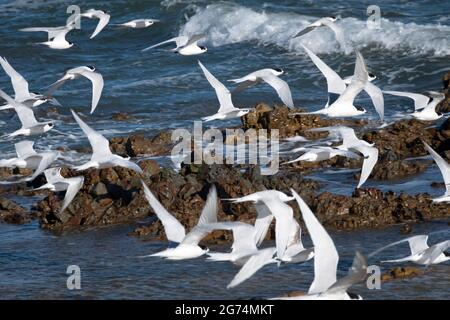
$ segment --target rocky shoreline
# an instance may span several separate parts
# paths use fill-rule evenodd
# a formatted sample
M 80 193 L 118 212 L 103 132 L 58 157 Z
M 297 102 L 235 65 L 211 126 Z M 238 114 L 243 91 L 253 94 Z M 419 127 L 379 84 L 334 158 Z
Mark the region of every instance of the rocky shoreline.
M 161 168 L 155 160 L 140 160 L 139 165 L 145 173 L 141 175 L 124 168 L 89 170 L 82 173 L 85 178 L 84 185 L 70 206 L 63 213 L 58 214 L 62 197 L 47 191 L 29 191 L 34 187 L 41 185 L 46 180 L 41 176 L 29 185 L 21 184 L 8 187 L 0 186 L 0 221 L 6 223 L 26 223 L 38 218 L 41 228 L 57 232 L 90 228 L 114 224 L 133 222 L 153 215 L 141 188 L 141 178 L 158 198 L 188 229 L 196 224 L 210 185 L 215 183 L 220 198 L 231 198 L 267 189 L 275 189 L 288 193 L 291 187 L 302 196 L 324 225 L 339 230 L 380 227 L 397 223 L 423 221 L 450 216 L 450 205 L 432 203 L 429 194 L 410 195 L 385 192 L 372 188 L 356 189 L 350 197 L 326 192 L 318 194 L 319 184 L 305 176 L 319 168 L 359 168 L 362 161 L 336 157 L 330 160 L 317 163 L 306 163 L 302 162 L 281 166 L 279 174 L 272 176 L 262 176 L 259 167 L 250 165 L 205 165 L 182 164 L 179 173 L 170 168 Z M 435 129 L 430 123 L 412 119 L 402 120 L 378 129 L 379 124 L 369 123 L 364 120 L 334 120 L 314 115 L 290 116 L 288 108 L 279 106 L 271 107 L 260 103 L 256 108 L 242 119 L 242 129 L 278 129 L 281 139 L 298 135 L 314 140 L 327 137 L 328 132 L 311 132 L 307 129 L 340 125 L 346 125 L 355 128 L 359 137 L 376 145 L 380 152 L 379 161 L 373 170 L 371 178 L 385 181 L 412 176 L 424 171 L 432 162 L 427 160 L 410 160 L 427 155 L 421 140 L 426 141 L 448 161 L 450 160 L 450 123 L 448 119 Z M 153 136 L 135 135 L 110 139 L 111 150 L 119 155 L 132 157 L 169 156 L 173 146 L 170 129 Z M 231 204 L 221 202 L 218 220 L 253 222 L 256 214 L 251 204 Z M 164 239 L 164 231 L 160 222 L 155 219 L 149 224 L 137 227 L 130 235 L 150 239 Z M 23 195 L 40 195 L 44 198 L 29 212 L 8 198 L 10 194 Z M 444 76 L 446 99 L 439 107 L 441 112 L 450 112 L 450 72 Z M 218 242 L 229 241 L 230 233 L 217 231 L 210 235 L 205 241 Z M 0 175 L 3 179 L 13 174 L 24 173 L 17 170 L 1 169 Z M 81 174 L 65 168 L 62 173 L 66 178 Z M 441 187 L 441 177 L 436 177 L 435 187 Z M 293 206 L 296 218 L 301 217 L 297 207 Z M 268 232 L 268 238 L 273 238 L 273 232 Z M 120 115 L 125 121 L 127 115 Z

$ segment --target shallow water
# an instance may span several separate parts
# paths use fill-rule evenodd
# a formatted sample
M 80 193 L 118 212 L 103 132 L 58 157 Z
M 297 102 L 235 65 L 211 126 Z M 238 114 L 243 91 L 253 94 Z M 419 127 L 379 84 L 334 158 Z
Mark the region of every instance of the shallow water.
M 60 236 L 55 236 L 38 228 L 37 222 L 24 226 L 2 225 L 0 236 L 0 290 L 2 299 L 15 298 L 27 298 L 62 299 L 66 298 L 99 299 L 232 299 L 267 298 L 278 296 L 291 291 L 307 291 L 312 280 L 313 268 L 312 261 L 300 265 L 286 264 L 277 269 L 276 265 L 268 265 L 250 279 L 234 289 L 227 290 L 226 286 L 231 280 L 239 268 L 227 262 L 209 262 L 202 258 L 183 261 L 171 261 L 143 256 L 164 249 L 168 244 L 161 242 L 144 242 L 132 237 L 127 237 L 126 233 L 132 231 L 133 226 L 115 226 L 77 233 L 71 233 Z M 421 277 L 384 283 L 380 290 L 369 290 L 362 285 L 355 286 L 352 290 L 367 299 L 450 299 L 448 263 L 430 267 Z M 368 254 L 386 243 L 404 238 L 399 232 L 401 225 L 376 230 L 364 230 L 352 232 L 332 232 L 331 235 L 335 241 L 340 255 L 339 276 L 344 276 L 351 264 L 355 250 Z M 399 258 L 408 253 L 408 248 L 406 244 L 397 248 L 390 249 L 368 261 L 370 265 L 379 265 L 383 272 L 395 265 L 391 264 L 380 265 L 379 260 L 389 258 Z M 81 269 L 81 290 L 69 291 L 66 286 L 66 268 L 70 265 L 78 265 Z M 419 234 L 448 228 L 446 220 L 413 225 L 414 233 Z M 430 236 L 430 244 L 445 239 L 445 234 Z M 221 246 L 209 248 L 218 251 L 229 249 Z M 305 239 L 305 245 L 310 245 L 309 239 Z M 268 242 L 264 245 L 274 245 Z
M 68 39 L 76 44 L 73 48 L 62 52 L 46 49 L 34 43 L 46 40 L 46 34 L 15 32 L 21 27 L 63 25 L 67 19 L 66 8 L 72 1 L 0 0 L 0 53 L 28 80 L 33 91 L 42 91 L 61 76 L 66 69 L 80 65 L 94 65 L 104 76 L 106 85 L 97 111 L 86 121 L 107 137 L 122 136 L 137 131 L 152 134 L 165 128 L 192 127 L 192 121 L 216 112 L 217 103 L 215 95 L 196 63 L 199 58 L 220 81 L 242 76 L 257 69 L 268 67 L 282 67 L 287 73 L 282 77 L 289 82 L 296 105 L 312 110 L 320 108 L 326 103 L 324 79 L 301 49 L 300 40 L 291 40 L 292 35 L 317 17 L 333 14 L 342 16 L 341 24 L 350 40 L 363 54 L 371 71 L 378 76 L 376 84 L 385 90 L 409 90 L 418 92 L 440 89 L 442 74 L 449 69 L 450 41 L 450 18 L 445 13 L 450 11 L 450 2 L 433 0 L 417 2 L 379 1 L 382 17 L 380 30 L 366 29 L 366 9 L 370 2 L 351 0 L 346 2 L 312 1 L 237 1 L 101 1 L 77 1 L 82 10 L 94 7 L 110 11 L 113 24 L 150 16 L 163 22 L 145 30 L 119 30 L 109 27 L 93 40 L 87 40 L 95 26 L 95 21 L 82 20 L 82 29 L 69 34 Z M 43 231 L 34 223 L 22 226 L 0 225 L 0 298 L 230 298 L 273 297 L 291 290 L 307 290 L 312 276 L 312 264 L 267 267 L 247 282 L 232 291 L 224 288 L 238 268 L 226 263 L 207 263 L 202 259 L 184 262 L 175 262 L 136 258 L 163 248 L 165 243 L 145 242 L 125 236 L 134 226 L 117 226 L 58 236 Z M 55 96 L 65 107 L 38 120 L 57 119 L 56 129 L 35 140 L 38 149 L 54 149 L 59 146 L 74 148 L 87 145 L 87 140 L 70 115 L 71 108 L 88 116 L 91 98 L 90 83 L 86 80 L 79 80 L 65 85 Z M 354 289 L 368 299 L 397 298 L 450 298 L 448 287 L 450 280 L 448 264 L 433 267 L 423 277 L 386 283 L 381 291 L 369 291 L 360 286 Z M 402 237 L 398 232 L 399 225 L 384 229 L 333 233 L 342 255 L 341 271 L 347 269 L 351 262 L 354 250 L 363 248 L 365 253 Z M 352 74 L 355 55 L 342 52 L 328 29 L 322 29 L 305 36 L 302 41 L 344 77 Z M 203 32 L 207 34 L 208 53 L 197 57 L 181 57 L 162 50 L 152 50 L 142 53 L 140 49 L 180 34 L 194 34 Z M 431 182 L 442 180 L 437 169 L 433 164 L 425 173 L 406 179 L 387 183 L 369 180 L 366 186 L 414 194 L 426 191 L 436 197 L 444 190 L 430 187 Z M 321 189 L 349 195 L 356 184 L 351 171 L 330 170 L 322 173 L 313 173 L 310 177 L 321 181 Z M 236 105 L 250 107 L 259 102 L 278 103 L 277 97 L 269 87 L 261 85 L 232 97 Z M 410 101 L 392 96 L 385 96 L 387 121 L 395 120 L 414 109 Z M 80 265 L 82 272 L 82 291 L 72 292 L 66 289 L 66 267 L 71 264 Z M 18 128 L 18 119 L 11 112 L 1 112 L 0 129 L 2 136 Z M 415 232 L 428 232 L 447 227 L 443 221 L 415 225 Z M 362 94 L 357 102 L 368 110 L 370 119 L 376 120 L 377 116 L 367 96 Z M 121 122 L 111 121 L 111 113 L 123 111 L 135 116 L 132 120 Z M 12 141 L 0 141 L 0 150 L 6 157 L 14 154 Z M 10 80 L 0 72 L 0 88 L 11 94 Z M 239 119 L 220 123 L 213 123 L 208 126 L 239 125 Z M 79 161 L 84 157 L 73 152 L 69 154 Z M 36 199 L 19 200 L 32 204 Z M 158 160 L 168 164 L 167 158 Z

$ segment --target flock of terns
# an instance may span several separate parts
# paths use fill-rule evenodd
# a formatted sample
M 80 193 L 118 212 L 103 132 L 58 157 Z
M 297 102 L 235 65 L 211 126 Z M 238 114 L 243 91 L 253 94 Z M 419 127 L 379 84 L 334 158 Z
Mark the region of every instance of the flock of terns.
M 218 200 L 216 188 L 212 185 L 197 225 L 188 233 L 176 218 L 166 210 L 142 181 L 146 198 L 163 225 L 168 241 L 178 244 L 151 255 L 172 260 L 192 259 L 205 255 L 212 261 L 229 261 L 242 267 L 227 287 L 234 287 L 245 281 L 267 264 L 302 263 L 314 258 L 314 279 L 306 295 L 279 299 L 363 299 L 347 291 L 351 286 L 364 280 L 367 275 L 367 262 L 365 257 L 357 252 L 348 276 L 337 280 L 338 253 L 332 239 L 302 198 L 293 189 L 291 197 L 280 191 L 270 190 L 259 192 L 235 199 L 221 199 L 232 203 L 253 202 L 258 215 L 253 226 L 243 222 L 217 222 Z M 361 115 L 367 112 L 364 108 L 354 105 L 354 100 L 362 90 L 368 93 L 382 122 L 384 121 L 384 104 L 383 93 L 412 98 L 415 103 L 415 112 L 410 115 L 421 120 L 432 121 L 443 116 L 436 112 L 436 106 L 445 98 L 442 93 L 430 92 L 426 95 L 394 91 L 383 91 L 371 82 L 377 78 L 368 71 L 363 56 L 357 50 L 354 73 L 352 77 L 342 78 L 304 45 L 304 50 L 327 80 L 328 102 L 322 110 L 299 114 L 322 114 L 332 117 L 349 117 Z M 13 68 L 5 58 L 0 57 L 0 65 L 10 78 L 15 95 L 14 99 L 0 89 L 0 96 L 7 102 L 0 110 L 14 109 L 21 123 L 21 128 L 2 137 L 12 139 L 22 136 L 41 135 L 55 128 L 53 122 L 40 122 L 35 118 L 33 108 L 47 102 L 60 106 L 53 94 L 66 82 L 84 77 L 92 82 L 92 99 L 90 113 L 94 112 L 100 100 L 104 84 L 102 75 L 92 66 L 83 66 L 70 69 L 43 94 L 30 92 L 27 81 Z M 84 176 L 68 178 L 62 176 L 60 167 L 50 168 L 53 162 L 62 157 L 58 151 L 40 152 L 34 150 L 32 141 L 25 140 L 15 143 L 17 157 L 0 160 L 0 167 L 30 168 L 35 171 L 29 176 L 5 180 L 1 184 L 11 184 L 31 181 L 44 172 L 47 183 L 36 189 L 49 189 L 56 192 L 67 191 L 59 212 L 66 209 L 84 183 Z M 363 166 L 358 188 L 367 180 L 378 159 L 378 149 L 372 144 L 358 138 L 352 128 L 341 126 L 315 129 L 337 135 L 343 140 L 340 146 L 317 146 L 293 149 L 304 154 L 292 161 L 321 161 L 337 156 L 355 158 L 364 157 Z M 89 126 L 72 110 L 72 114 L 93 148 L 90 161 L 72 168 L 81 172 L 89 168 L 106 168 L 122 166 L 142 174 L 142 169 L 129 159 L 113 154 L 110 149 L 108 140 Z M 75 28 L 77 19 L 86 18 L 91 19 L 96 18 L 100 20 L 90 39 L 96 37 L 109 23 L 111 15 L 101 10 L 90 9 L 70 21 L 66 26 L 29 28 L 21 29 L 26 32 L 47 32 L 49 41 L 39 43 L 55 50 L 69 49 L 74 44 L 66 40 L 66 35 Z M 411 261 L 423 265 L 435 264 L 450 260 L 450 254 L 446 251 L 450 246 L 449 240 L 431 246 L 427 245 L 428 235 L 417 235 L 388 245 L 372 253 L 369 258 L 389 247 L 405 242 L 410 244 L 411 256 L 389 262 Z M 283 103 L 293 110 L 294 104 L 289 86 L 280 76 L 284 73 L 281 68 L 259 70 L 237 79 L 228 80 L 238 85 L 234 92 L 265 82 L 275 90 Z M 199 61 L 199 65 L 209 83 L 215 90 L 220 106 L 216 114 L 202 118 L 204 121 L 221 120 L 241 117 L 252 110 L 235 108 L 230 91 Z M 170 50 L 181 55 L 197 55 L 207 52 L 207 48 L 197 43 L 206 37 L 202 34 L 191 36 L 179 36 L 142 50 L 149 50 L 174 41 L 177 47 Z M 230 230 L 234 235 L 230 253 L 211 252 L 199 244 L 203 237 L 214 230 Z M 348 46 L 335 17 L 325 17 L 314 22 L 293 37 L 299 37 L 320 27 L 328 27 L 333 31 L 340 46 L 347 52 Z M 447 193 L 433 201 L 450 202 L 450 165 L 424 142 L 425 147 L 435 160 L 444 178 Z M 294 217 L 290 201 L 296 201 L 313 244 L 312 248 L 304 248 L 302 241 L 301 227 Z M 159 21 L 154 19 L 137 19 L 113 26 L 128 28 L 146 28 Z M 275 247 L 260 248 L 274 218 L 275 222 Z

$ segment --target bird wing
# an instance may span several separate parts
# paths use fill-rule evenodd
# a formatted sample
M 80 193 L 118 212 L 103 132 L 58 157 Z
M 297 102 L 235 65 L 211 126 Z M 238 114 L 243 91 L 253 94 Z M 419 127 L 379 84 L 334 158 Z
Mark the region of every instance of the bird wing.
M 357 150 L 360 152 L 364 155 L 364 159 L 360 178 L 357 188 L 360 188 L 366 181 L 369 177 L 372 171 L 378 160 L 378 158 L 379 152 L 377 148 L 363 145 L 358 146 L 353 148 Z
M 329 128 L 330 132 L 331 131 L 337 132 L 341 137 L 343 141 L 342 145 L 348 148 L 349 148 L 356 145 L 357 146 L 361 144 L 361 140 L 358 139 L 353 128 L 342 126 L 338 126 L 333 128 L 333 127 Z
M 6 59 L 7 58 L 0 57 L 0 63 L 5 71 L 11 79 L 11 81 L 15 94 L 15 100 L 20 101 L 27 100 L 30 96 L 28 83 L 23 76 L 18 73 L 9 63 Z
M 344 92 L 347 87 L 343 79 L 333 70 L 327 65 L 316 55 L 313 52 L 303 45 L 302 46 L 310 58 L 317 67 L 322 73 L 325 77 L 327 82 L 327 87 L 328 93 L 332 93 L 336 96 L 340 95 Z M 334 102 L 329 99 L 328 104 L 330 105 Z
M 65 83 L 69 80 L 67 76 L 67 74 L 60 79 L 55 82 L 49 86 L 47 90 L 44 95 L 44 96 L 51 97 L 53 94 L 55 92 Z
M 49 183 L 61 182 L 67 180 L 60 174 L 61 168 L 59 167 L 54 167 L 56 168 L 52 168 L 44 170 L 44 174 L 47 181 Z
M 157 199 L 149 189 L 143 181 L 142 182 L 145 196 L 147 200 L 152 208 L 154 212 L 158 217 L 162 224 L 163 224 L 166 235 L 169 241 L 181 243 L 185 237 L 185 229 L 177 219 L 165 209 L 161 203 Z
M 211 224 L 217 223 L 217 216 L 218 206 L 217 191 L 215 186 L 213 185 L 210 190 L 204 207 L 201 213 L 199 220 L 197 224 L 185 237 L 182 242 L 182 244 L 198 244 L 203 237 L 210 232 L 215 230 L 211 228 Z
M 240 84 L 233 90 L 233 93 L 237 93 L 241 92 L 250 87 L 257 85 L 260 81 L 256 81 L 247 80 L 240 82 L 236 82 Z
M 65 36 L 66 38 L 67 33 L 74 29 L 68 27 L 63 30 L 59 31 L 59 32 L 54 34 L 54 38 L 53 41 L 58 42 L 62 42 L 66 41 Z
M 257 253 L 249 258 L 248 260 L 234 277 L 231 282 L 227 285 L 227 289 L 234 287 L 240 284 L 248 279 L 252 276 L 259 270 L 266 265 L 270 263 L 277 262 L 273 258 L 276 248 L 271 247 L 267 248 L 261 250 Z
M 413 248 L 411 245 L 411 240 L 412 240 L 414 244 L 414 251 L 415 253 L 419 252 L 419 248 L 420 249 L 428 248 L 428 245 L 426 244 L 428 237 L 427 235 L 418 235 L 410 237 L 409 237 L 389 244 L 378 249 L 368 255 L 369 258 L 372 257 L 388 248 L 405 242 L 409 242 L 411 252 Z M 423 245 L 425 242 L 427 248 Z M 417 244 L 422 243 L 421 246 Z M 413 240 L 417 238 L 419 240 Z
M 266 205 L 276 220 L 275 229 L 275 236 L 277 251 L 277 257 L 282 258 L 285 252 L 288 245 L 289 241 L 291 226 L 293 215 L 293 211 L 291 207 L 280 200 L 270 199 L 263 199 L 264 204 Z
M 201 225 L 213 223 L 217 222 L 218 202 L 217 192 L 216 187 L 212 185 L 209 191 L 205 204 L 204 208 L 203 208 L 198 222 L 197 225 Z
M 293 38 L 296 38 L 304 35 L 308 33 L 317 28 L 317 26 L 310 25 L 308 26 L 297 33 Z
M 68 183 L 68 187 L 61 207 L 60 212 L 62 212 L 65 210 L 75 197 L 78 192 L 82 187 L 84 182 L 84 178 L 82 175 L 81 177 L 77 177 L 66 179 L 64 180 Z
M 325 18 L 322 22 L 322 24 L 330 28 L 334 33 L 337 41 L 341 47 L 341 48 L 345 49 L 346 47 L 345 37 L 344 34 L 343 29 L 334 22 L 326 19 Z
M 376 86 L 372 83 L 368 81 L 364 89 L 366 92 L 370 97 L 376 110 L 380 117 L 381 121 L 384 121 L 384 99 L 382 90 Z
M 25 179 L 25 181 L 32 181 L 43 172 L 58 158 L 59 154 L 58 152 L 47 152 L 49 153 L 44 153 L 38 154 L 35 156 L 40 156 L 41 160 L 36 170 L 34 171 L 33 175 Z
M 450 248 L 450 240 L 448 240 L 440 243 L 436 244 L 429 248 L 424 252 L 424 255 L 427 255 L 430 262 L 435 260 L 449 248 Z
M 357 251 L 351 268 L 348 275 L 340 279 L 333 285 L 327 290 L 327 293 L 331 293 L 346 292 L 352 286 L 365 280 L 367 276 L 367 261 L 365 257 Z
M 450 164 L 448 163 L 435 151 L 425 142 L 423 141 L 424 145 L 427 150 L 431 155 L 438 166 L 440 170 L 444 180 L 444 182 L 446 186 L 447 193 L 450 193 Z
M 92 39 L 98 35 L 106 26 L 109 22 L 110 18 L 110 15 L 105 13 L 100 13 L 102 14 L 94 14 L 99 20 L 99 21 L 94 32 L 93 33 L 90 37 L 90 39 Z
M 230 222 L 219 222 L 208 224 L 207 227 L 210 231 L 217 230 L 231 230 L 233 233 L 233 241 L 232 248 L 233 252 L 241 252 L 239 253 L 248 252 L 253 252 L 257 250 L 255 243 L 255 228 L 250 224 L 238 221 L 234 221 Z
M 188 43 L 189 39 L 189 37 L 187 36 L 178 36 L 162 42 L 156 44 L 146 48 L 141 51 L 146 51 L 160 46 L 171 42 L 175 42 L 177 46 L 177 47 L 175 50 L 186 45 Z
M 0 88 L 0 97 L 2 97 L 9 105 L 13 106 L 21 122 L 23 128 L 29 128 L 37 124 L 38 123 L 35 117 L 33 110 L 23 104 L 17 102 L 8 95 L 3 91 Z
M 91 115 L 95 110 L 97 106 L 101 96 L 104 85 L 104 82 L 103 77 L 100 73 L 87 71 L 82 71 L 84 72 L 79 73 L 90 80 L 92 84 L 92 96 Z
M 291 93 L 291 91 L 287 82 L 274 75 L 267 75 L 262 77 L 263 80 L 276 90 L 277 93 L 280 98 L 284 104 L 290 108 L 294 108 L 294 105 Z
M 205 76 L 212 87 L 214 88 L 220 104 L 220 107 L 218 111 L 220 114 L 221 112 L 226 113 L 232 111 L 236 109 L 232 102 L 231 94 L 227 88 L 209 72 L 203 64 L 199 60 L 198 62 Z
M 257 212 L 257 217 L 255 221 L 256 235 L 256 242 L 257 246 L 260 246 L 265 238 L 271 223 L 274 217 L 271 213 L 268 207 L 263 203 L 255 203 L 255 208 Z
M 68 27 L 64 26 L 60 26 L 62 27 L 35 27 L 25 28 L 19 29 L 19 31 L 28 32 L 44 32 L 48 33 L 48 37 L 50 41 L 51 40 L 55 38 L 60 32 L 65 30 Z
M 427 243 L 428 239 L 428 235 L 421 235 L 413 237 L 412 237 L 408 239 L 409 244 L 411 252 L 411 256 L 416 254 L 424 251 L 428 249 L 429 247 Z
M 91 145 L 92 149 L 92 159 L 100 159 L 106 156 L 110 156 L 112 154 L 109 145 L 109 141 L 103 136 L 94 130 L 90 127 L 72 110 L 71 111 L 76 121 L 87 137 Z
M 428 104 L 431 99 L 427 96 L 420 94 L 407 92 L 393 91 L 385 91 L 384 89 L 383 93 L 386 93 L 392 95 L 410 98 L 414 100 L 414 106 L 416 111 L 425 108 Z
M 308 230 L 314 246 L 314 279 L 309 289 L 308 294 L 317 294 L 325 291 L 336 283 L 337 269 L 339 258 L 337 250 L 332 239 L 305 202 L 303 200 L 292 188 L 291 191 L 297 202 L 300 208 L 304 222 Z
M 35 117 L 33 110 L 25 105 L 19 104 L 14 108 L 22 124 L 23 129 L 24 128 L 30 128 L 37 124 L 38 124 L 38 122 Z
M 119 166 L 133 170 L 138 173 L 142 175 L 143 171 L 141 167 L 139 165 L 132 161 L 126 158 L 122 158 L 121 156 L 116 155 L 112 155 L 113 156 L 112 163 L 113 161 L 114 165 Z
M 357 52 L 357 56 L 355 66 L 354 74 L 352 80 L 350 84 L 341 95 L 336 102 L 337 103 L 339 102 L 344 103 L 353 104 L 354 100 L 359 93 L 364 89 L 368 80 L 368 73 L 366 65 L 363 57 L 360 52 Z
M 18 158 L 21 158 L 30 155 L 36 154 L 36 152 L 33 147 L 34 143 L 33 141 L 24 140 L 15 144 L 16 155 L 17 153 Z
M 184 46 L 188 46 L 194 44 L 195 44 L 200 40 L 206 37 L 206 34 L 196 34 L 198 35 L 194 35 L 191 37 L 189 39 Z

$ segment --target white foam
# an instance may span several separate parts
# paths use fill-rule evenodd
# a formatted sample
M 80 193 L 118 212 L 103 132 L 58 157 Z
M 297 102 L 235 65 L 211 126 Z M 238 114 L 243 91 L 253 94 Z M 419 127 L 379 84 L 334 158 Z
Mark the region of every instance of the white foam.
M 324 53 L 341 52 L 341 48 L 336 41 L 333 32 L 327 28 L 320 28 L 300 38 L 291 39 L 296 33 L 318 18 L 291 13 L 273 13 L 266 11 L 257 11 L 243 6 L 227 3 L 215 3 L 202 8 L 196 7 L 196 13 L 181 27 L 180 34 L 190 35 L 202 33 L 207 33 L 209 45 L 218 46 L 242 42 L 255 41 L 263 45 L 275 45 L 293 52 L 303 53 L 300 42 L 308 46 L 316 53 Z M 432 54 L 438 56 L 450 55 L 450 26 L 407 23 L 392 21 L 383 18 L 381 22 L 381 29 L 371 29 L 367 28 L 366 22 L 352 17 L 347 17 L 338 22 L 343 29 L 349 42 L 359 49 L 367 47 L 379 48 L 390 51 L 401 50 L 414 54 Z

